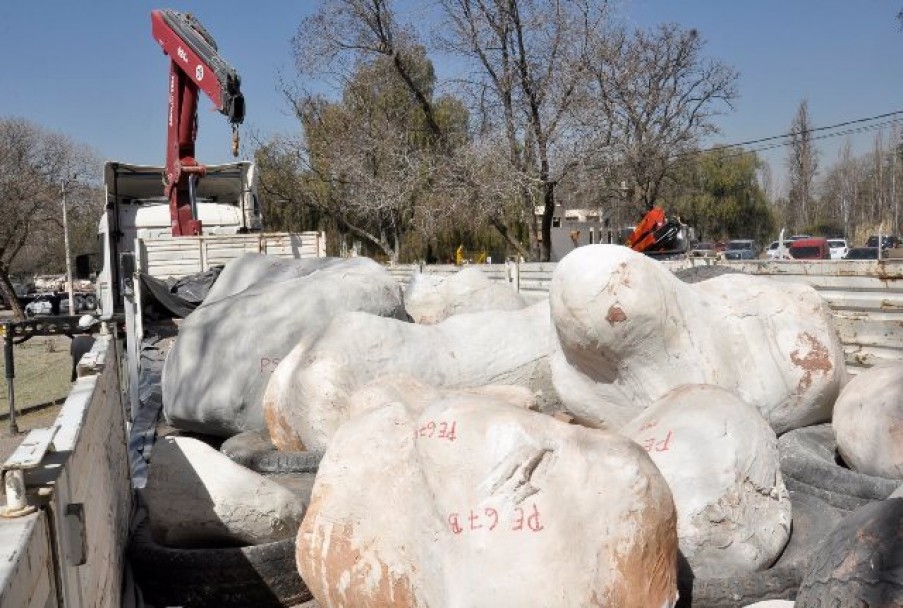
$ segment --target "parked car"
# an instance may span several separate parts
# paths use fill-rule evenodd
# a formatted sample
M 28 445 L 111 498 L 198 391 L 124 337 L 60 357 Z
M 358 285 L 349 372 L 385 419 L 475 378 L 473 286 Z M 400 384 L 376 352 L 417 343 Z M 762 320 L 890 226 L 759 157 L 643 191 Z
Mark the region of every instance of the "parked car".
M 845 258 L 847 260 L 878 260 L 878 247 L 856 247 L 854 248 L 850 248 Z
M 714 243 L 710 242 L 698 242 L 692 246 L 689 252 L 689 255 L 695 257 L 715 257 L 717 254 Z
M 31 317 L 56 315 L 60 315 L 60 301 L 58 297 L 53 294 L 43 294 L 37 296 L 25 306 L 24 310 L 26 317 Z
M 38 295 L 23 308 L 27 317 L 69 315 L 77 314 L 81 312 L 86 312 L 95 309 L 96 305 L 96 298 L 94 294 L 84 294 L 78 293 L 74 294 L 75 300 L 75 311 L 70 313 L 70 306 L 69 297 L 62 295 L 49 293 Z
M 881 249 L 891 249 L 899 246 L 900 242 L 898 237 L 889 235 L 881 235 Z M 867 240 L 866 247 L 877 248 L 878 246 L 878 235 L 872 235 Z
M 789 247 L 789 254 L 793 259 L 804 260 L 811 260 L 830 259 L 830 250 L 827 239 L 819 237 L 794 240 Z
M 759 249 L 755 241 L 746 239 L 740 240 L 732 240 L 727 243 L 724 252 L 725 259 L 730 260 L 750 260 L 758 258 Z
M 785 240 L 782 248 L 780 241 L 773 241 L 766 251 L 766 258 L 770 260 L 781 259 L 786 259 L 788 256 L 787 250 L 790 242 Z
M 849 251 L 848 244 L 845 239 L 828 239 L 828 243 L 830 254 L 830 259 L 835 260 L 844 259 Z

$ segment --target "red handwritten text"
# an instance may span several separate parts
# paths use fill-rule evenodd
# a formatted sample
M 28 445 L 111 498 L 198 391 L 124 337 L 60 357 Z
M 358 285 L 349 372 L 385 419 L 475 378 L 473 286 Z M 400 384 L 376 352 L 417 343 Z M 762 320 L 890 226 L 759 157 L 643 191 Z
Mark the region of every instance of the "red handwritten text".
M 645 438 L 641 444 L 644 449 L 648 452 L 654 451 L 661 452 L 670 450 L 669 444 L 674 432 L 669 430 L 665 438 L 660 441 L 656 441 L 656 437 Z
M 456 441 L 456 421 L 447 422 L 445 421 L 430 421 L 420 426 L 415 432 L 415 437 L 422 437 L 440 439 L 444 439 L 450 441 Z
M 470 509 L 466 514 L 454 512 L 448 515 L 448 523 L 450 531 L 455 535 L 459 535 L 465 532 L 475 532 L 479 530 L 491 532 L 499 528 L 500 520 L 498 511 L 490 506 L 482 509 Z M 538 532 L 545 529 L 540 520 L 540 513 L 538 507 L 535 503 L 526 509 L 519 507 L 514 507 L 514 515 L 510 527 L 502 528 L 515 532 L 529 531 Z
M 261 374 L 268 373 L 272 373 L 276 368 L 280 362 L 281 358 L 260 357 L 259 373 Z

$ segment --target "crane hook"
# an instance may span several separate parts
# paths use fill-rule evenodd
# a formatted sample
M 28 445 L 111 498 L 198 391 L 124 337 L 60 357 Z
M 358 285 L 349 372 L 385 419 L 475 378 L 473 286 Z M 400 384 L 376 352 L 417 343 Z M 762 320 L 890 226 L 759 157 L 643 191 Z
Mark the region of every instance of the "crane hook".
M 239 143 L 240 139 L 237 125 L 233 123 L 232 128 L 232 151 L 233 157 L 238 157 L 239 147 Z

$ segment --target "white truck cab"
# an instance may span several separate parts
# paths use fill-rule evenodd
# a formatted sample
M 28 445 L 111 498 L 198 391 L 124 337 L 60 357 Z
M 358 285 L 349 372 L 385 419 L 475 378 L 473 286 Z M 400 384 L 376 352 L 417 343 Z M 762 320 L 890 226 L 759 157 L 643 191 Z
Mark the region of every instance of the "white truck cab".
M 107 161 L 104 168 L 106 206 L 98 228 L 102 265 L 96 284 L 99 316 L 107 321 L 117 312 L 121 312 L 121 296 L 130 289 L 128 271 L 134 270 L 134 256 L 140 240 L 172 239 L 169 201 L 164 195 L 163 168 Z M 257 195 L 257 176 L 254 164 L 249 162 L 238 162 L 208 166 L 204 177 L 199 180 L 196 193 L 197 216 L 202 222 L 205 235 L 232 235 L 259 232 L 262 227 L 262 216 Z

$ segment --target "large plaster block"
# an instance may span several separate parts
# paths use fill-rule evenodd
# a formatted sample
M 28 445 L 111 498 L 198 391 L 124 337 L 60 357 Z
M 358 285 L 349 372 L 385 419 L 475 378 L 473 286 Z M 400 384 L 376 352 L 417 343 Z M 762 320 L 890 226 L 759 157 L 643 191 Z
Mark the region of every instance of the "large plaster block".
M 894 479 L 903 479 L 903 363 L 888 363 L 863 371 L 851 380 L 842 391 L 835 404 L 832 424 L 838 449 L 846 464 L 855 471 L 870 475 Z
M 514 311 L 493 311 L 456 315 L 434 325 L 418 325 L 362 313 L 339 314 L 313 345 L 297 345 L 280 364 L 271 377 L 264 399 L 265 416 L 272 440 L 281 450 L 325 449 L 333 434 L 350 417 L 347 398 L 361 387 L 384 376 L 404 374 L 430 385 L 442 388 L 464 388 L 495 384 L 524 386 L 540 394 L 540 402 L 554 400 L 548 361 L 551 328 L 548 303 L 539 303 L 530 307 Z
M 832 405 L 846 376 L 842 347 L 832 325 L 830 311 L 812 287 L 741 274 L 727 274 L 691 285 L 681 282 L 660 263 L 623 246 L 594 245 L 577 248 L 556 266 L 549 292 L 553 322 L 563 359 L 583 377 L 579 386 L 567 385 L 573 374 L 554 375 L 555 384 L 566 406 L 578 414 L 616 427 L 679 384 L 712 384 L 736 392 L 743 400 L 757 407 L 778 433 L 830 419 Z
M 757 409 L 747 404 L 734 394 L 715 386 L 685 385 L 672 390 L 621 429 L 622 433 L 639 443 L 649 454 L 669 484 L 677 510 L 680 547 L 696 575 L 705 578 L 726 576 L 726 572 L 750 572 L 767 568 L 777 559 L 789 539 L 791 522 L 791 502 L 780 472 L 776 435 Z
M 479 395 L 445 397 L 422 410 L 394 400 L 350 420 L 336 434 L 320 466 L 309 511 L 300 528 L 296 545 L 299 571 L 321 606 L 387 607 L 564 606 L 672 607 L 676 602 L 677 541 L 674 509 L 668 486 L 642 448 L 618 434 L 580 427 Z
M 162 384 L 165 417 L 176 428 L 214 435 L 229 436 L 245 431 L 264 428 L 262 397 L 270 376 L 282 359 L 297 345 L 310 345 L 336 315 L 344 311 L 365 311 L 372 314 L 406 318 L 400 287 L 386 269 L 369 259 L 261 260 L 261 256 L 252 255 L 240 258 L 227 265 L 205 302 L 181 322 L 178 338 L 164 365 Z M 246 270 L 253 281 L 240 274 Z
M 523 298 L 507 284 L 493 283 L 482 271 L 475 267 L 467 267 L 449 276 L 430 275 L 417 272 L 413 274 L 405 291 L 405 308 L 415 323 L 430 324 L 438 323 L 455 314 L 493 310 L 516 310 L 527 306 Z
M 151 531 L 157 542 L 172 547 L 214 546 L 218 544 L 249 545 L 266 543 L 287 538 L 295 534 L 304 515 L 305 505 L 297 495 L 265 477 L 233 462 L 226 456 L 201 441 L 186 437 L 164 437 L 155 443 L 147 484 L 142 493 L 148 508 Z

